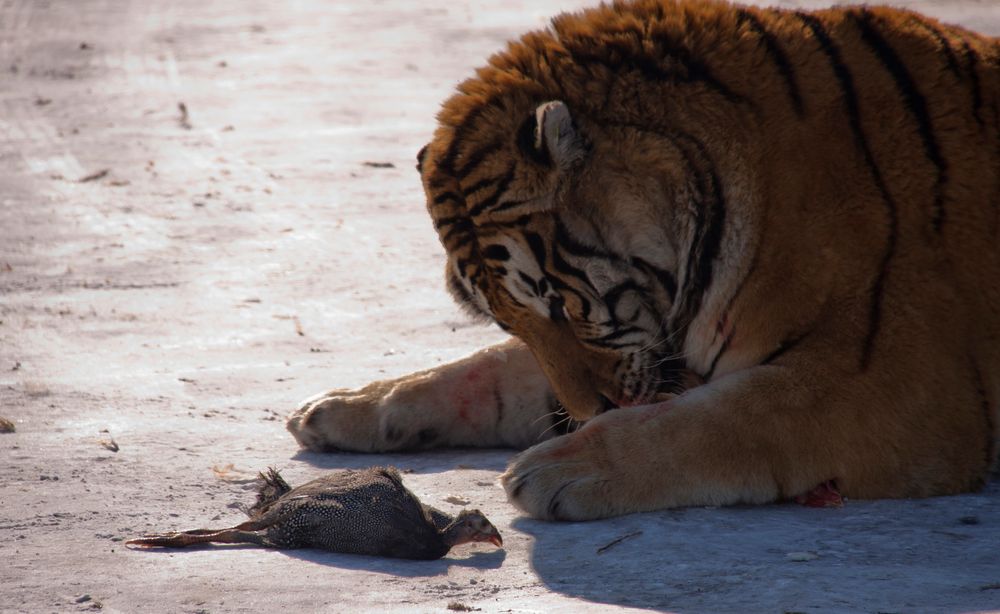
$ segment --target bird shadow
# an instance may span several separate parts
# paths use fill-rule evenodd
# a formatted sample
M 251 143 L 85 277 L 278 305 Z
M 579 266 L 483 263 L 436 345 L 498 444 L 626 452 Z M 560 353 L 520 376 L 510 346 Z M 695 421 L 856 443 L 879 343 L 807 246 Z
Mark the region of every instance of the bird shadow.
M 447 575 L 449 569 L 453 567 L 475 568 L 482 570 L 500 569 L 507 555 L 504 550 L 461 552 L 452 552 L 442 558 L 434 560 L 412 560 L 360 555 L 335 553 L 312 549 L 282 550 L 283 554 L 290 557 L 322 565 L 344 569 L 359 570 L 401 577 L 425 577 Z
M 394 466 L 402 472 L 422 474 L 443 472 L 458 469 L 486 470 L 500 472 L 504 471 L 514 451 L 507 449 L 488 449 L 471 448 L 467 449 L 447 449 L 400 453 L 383 453 L 361 454 L 350 452 L 315 452 L 301 449 L 292 456 L 291 460 L 305 463 L 318 468 L 327 470 L 344 469 L 360 469 L 378 465 L 383 466 Z
M 447 575 L 449 569 L 453 567 L 473 568 L 483 570 L 499 569 L 506 558 L 506 551 L 501 549 L 489 551 L 480 550 L 451 552 L 443 558 L 432 560 L 417 560 L 328 552 L 323 550 L 305 548 L 276 550 L 285 556 L 321 565 L 343 569 L 366 571 L 388 575 L 414 578 Z M 182 548 L 166 547 L 149 548 L 125 545 L 129 550 L 140 551 L 154 555 L 174 555 L 187 552 L 254 550 L 266 549 L 252 544 L 196 544 Z

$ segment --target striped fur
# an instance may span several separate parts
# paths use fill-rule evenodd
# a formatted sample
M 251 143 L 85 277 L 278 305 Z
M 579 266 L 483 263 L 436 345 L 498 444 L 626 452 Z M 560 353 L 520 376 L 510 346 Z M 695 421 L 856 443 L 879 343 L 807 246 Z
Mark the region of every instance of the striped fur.
M 496 322 L 526 344 L 567 412 L 579 421 L 595 418 L 577 433 L 536 446 L 514 461 L 503 480 L 513 501 L 534 516 L 585 518 L 679 505 L 769 501 L 794 495 L 833 478 L 849 497 L 889 497 L 953 493 L 980 486 L 995 460 L 1000 382 L 1000 46 L 997 40 L 908 11 L 855 7 L 806 12 L 751 8 L 706 0 L 635 0 L 556 17 L 548 30 L 527 34 L 493 57 L 443 105 L 434 137 L 419 159 L 430 215 L 448 254 L 447 285 L 469 311 Z M 642 407 L 605 413 L 609 405 Z

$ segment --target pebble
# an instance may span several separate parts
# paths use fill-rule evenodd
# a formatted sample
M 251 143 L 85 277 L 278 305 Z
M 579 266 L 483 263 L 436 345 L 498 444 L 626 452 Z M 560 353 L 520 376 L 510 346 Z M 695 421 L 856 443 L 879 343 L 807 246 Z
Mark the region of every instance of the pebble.
M 790 561 L 797 562 L 805 562 L 814 560 L 819 558 L 818 554 L 811 552 L 803 551 L 801 552 L 790 552 L 786 554 L 786 558 Z

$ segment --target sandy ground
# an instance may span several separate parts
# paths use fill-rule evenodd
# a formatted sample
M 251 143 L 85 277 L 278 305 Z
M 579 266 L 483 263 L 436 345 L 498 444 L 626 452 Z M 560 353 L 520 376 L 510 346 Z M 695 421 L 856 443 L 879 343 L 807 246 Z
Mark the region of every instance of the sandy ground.
M 437 105 L 462 78 L 513 34 L 536 26 L 573 2 L 410 2 L 1 0 L 0 10 L 0 416 L 13 420 L 17 432 L 0 437 L 0 611 L 72 611 L 173 612 L 446 610 L 450 603 L 493 611 L 575 612 L 633 607 L 686 612 L 969 611 L 1000 607 L 1000 483 L 971 496 L 915 501 L 852 502 L 837 511 L 789 506 L 668 511 L 582 524 L 547 524 L 518 517 L 495 482 L 511 451 L 459 451 L 393 456 L 323 455 L 301 452 L 284 428 L 283 418 L 301 398 L 329 387 L 348 386 L 437 364 L 501 339 L 501 333 L 464 321 L 440 285 L 443 256 L 424 209 L 413 156 L 430 135 Z M 161 552 L 130 551 L 121 540 L 148 531 L 236 523 L 239 503 L 252 501 L 253 474 L 274 464 L 295 484 L 332 468 L 395 463 L 425 501 L 454 511 L 448 495 L 461 495 L 490 515 L 506 537 L 505 552 L 477 545 L 435 562 L 402 562 L 306 551 L 282 552 L 240 548 Z M 912 4 L 1000 35 L 1000 7 L 992 0 Z

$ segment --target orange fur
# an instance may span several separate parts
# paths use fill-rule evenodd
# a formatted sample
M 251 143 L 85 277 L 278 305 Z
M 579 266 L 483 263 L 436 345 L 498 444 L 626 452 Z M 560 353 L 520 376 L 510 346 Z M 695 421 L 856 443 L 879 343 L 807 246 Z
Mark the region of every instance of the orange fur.
M 673 506 L 771 501 L 804 493 L 833 478 L 847 497 L 903 497 L 955 493 L 981 486 L 996 459 L 1000 395 L 1000 47 L 996 40 L 904 10 L 849 8 L 805 13 L 747 8 L 711 1 L 638 0 L 557 17 L 547 31 L 529 33 L 495 56 L 445 104 L 421 165 L 429 210 L 447 253 L 449 286 L 469 309 L 494 319 L 523 341 L 569 414 L 582 421 L 602 412 L 609 400 L 623 406 L 650 403 L 665 392 L 683 392 L 664 410 L 637 417 L 628 408 L 601 415 L 579 433 L 541 443 L 517 458 L 502 479 L 513 501 L 534 516 L 588 518 Z M 518 385 L 498 377 L 502 395 Z

